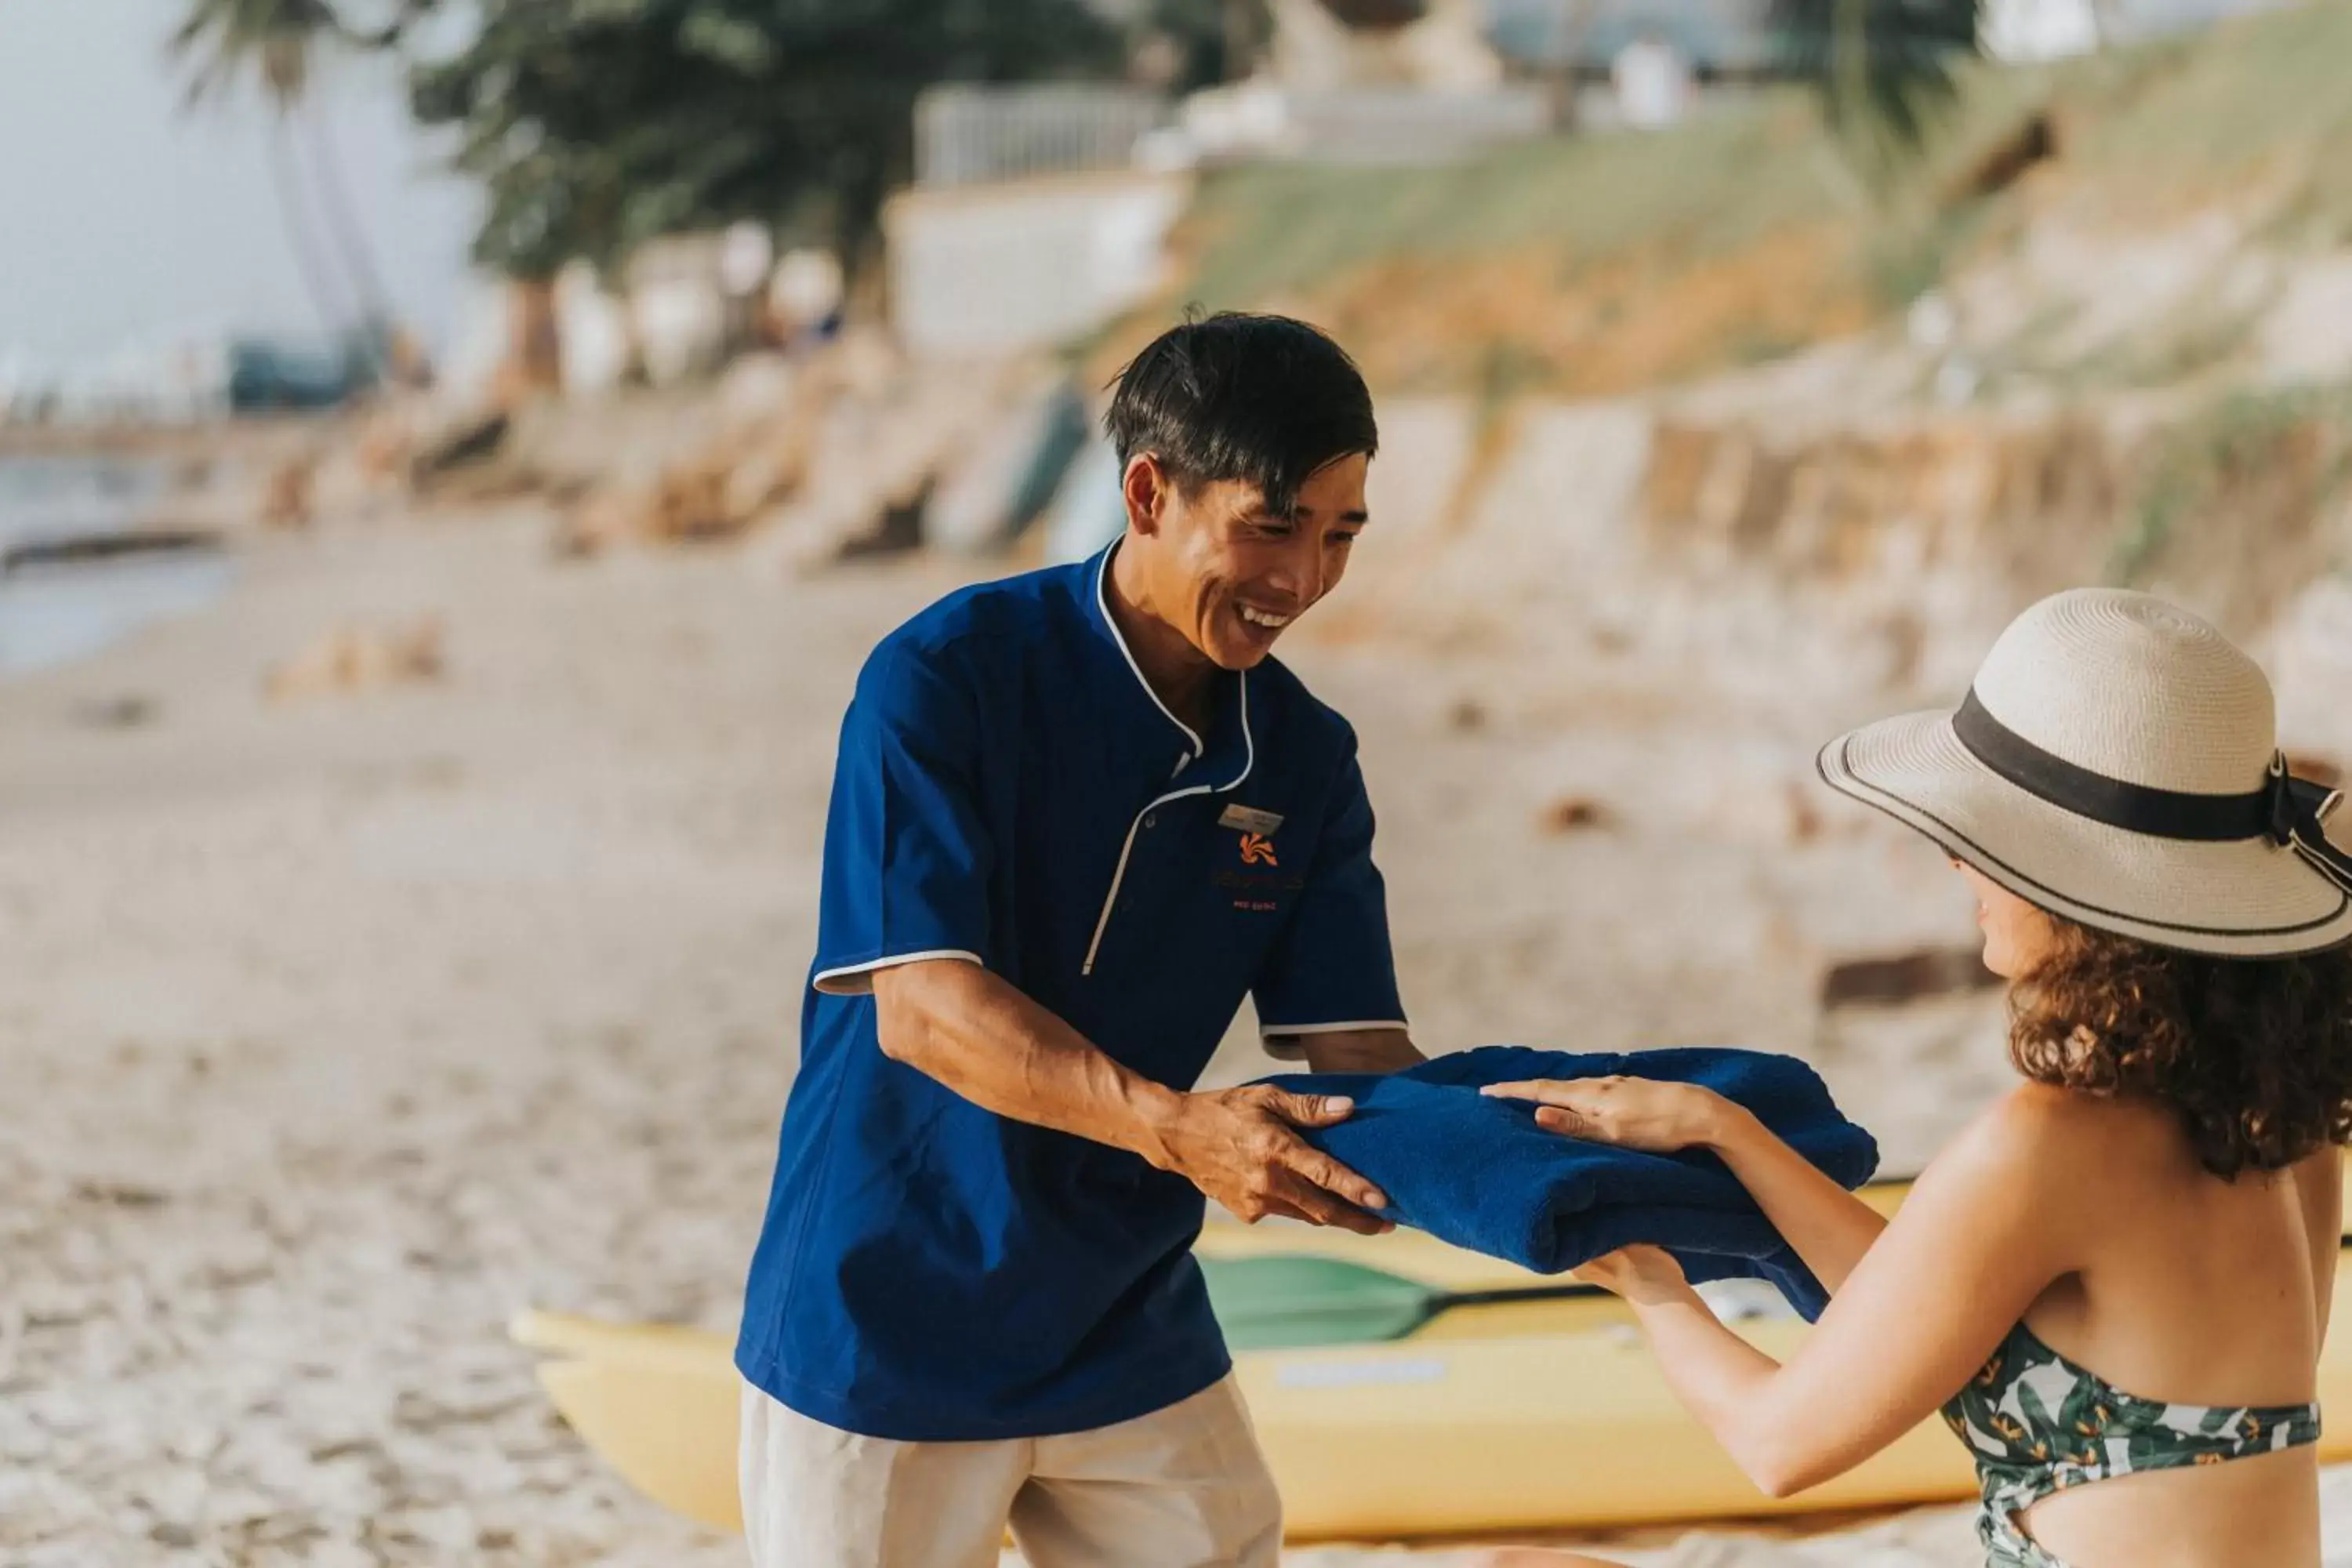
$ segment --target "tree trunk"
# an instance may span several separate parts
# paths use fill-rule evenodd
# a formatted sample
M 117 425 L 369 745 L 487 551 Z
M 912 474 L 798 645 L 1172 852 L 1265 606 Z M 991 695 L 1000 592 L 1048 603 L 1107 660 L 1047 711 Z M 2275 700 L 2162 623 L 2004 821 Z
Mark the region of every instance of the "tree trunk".
M 394 324 L 388 300 L 367 241 L 351 208 L 348 191 L 325 112 L 313 104 L 308 114 L 314 184 L 327 225 L 359 304 L 367 355 L 380 375 L 383 372 L 383 347 Z
M 539 395 L 560 393 L 562 386 L 562 344 L 555 307 L 555 284 L 553 279 L 510 279 L 509 286 L 509 343 L 506 364 L 500 377 L 501 403 L 510 405 Z
M 1551 83 L 1555 128 L 1566 130 L 1580 129 L 1584 53 L 1591 20 L 1592 0 L 1564 0 L 1554 13 L 1555 33 L 1552 41 L 1557 60 Z
M 329 274 L 305 216 L 303 192 L 287 116 L 280 114 L 273 118 L 271 135 L 272 174 L 280 211 L 301 279 L 323 327 L 331 337 L 340 336 L 345 327 L 341 303 L 329 281 Z
M 1223 78 L 1228 83 L 1245 80 L 1255 68 L 1259 39 L 1252 0 L 1224 0 L 1221 16 L 1223 36 Z

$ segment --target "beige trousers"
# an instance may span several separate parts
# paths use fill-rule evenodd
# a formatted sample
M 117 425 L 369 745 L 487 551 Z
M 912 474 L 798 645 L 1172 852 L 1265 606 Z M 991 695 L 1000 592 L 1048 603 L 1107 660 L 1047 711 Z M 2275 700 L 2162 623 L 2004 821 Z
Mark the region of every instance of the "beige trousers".
M 739 1456 L 740 1494 L 753 1568 L 996 1568 L 1007 1524 L 1032 1568 L 1275 1568 L 1281 1538 L 1279 1500 L 1234 1381 L 1230 1376 L 1201 1393 L 1153 1414 L 1095 1430 L 1032 1439 L 929 1443 L 893 1441 L 845 1432 L 801 1415 L 747 1384 L 744 1388 Z

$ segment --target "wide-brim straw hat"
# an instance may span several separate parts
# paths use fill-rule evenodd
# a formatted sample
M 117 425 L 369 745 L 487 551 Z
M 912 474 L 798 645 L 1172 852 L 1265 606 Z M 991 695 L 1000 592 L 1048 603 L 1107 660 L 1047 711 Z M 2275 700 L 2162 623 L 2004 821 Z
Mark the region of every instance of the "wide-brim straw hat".
M 1831 742 L 1818 762 L 1829 784 L 1902 821 L 2011 891 L 2055 915 L 2166 947 L 2242 958 L 2289 957 L 2352 942 L 2352 855 L 2327 833 L 2340 794 L 2290 774 L 2276 742 L 2273 694 L 2259 666 L 2200 618 L 2145 594 L 2105 588 L 2061 592 L 2027 610 L 1998 638 L 1958 710 L 1916 713 L 1875 722 Z

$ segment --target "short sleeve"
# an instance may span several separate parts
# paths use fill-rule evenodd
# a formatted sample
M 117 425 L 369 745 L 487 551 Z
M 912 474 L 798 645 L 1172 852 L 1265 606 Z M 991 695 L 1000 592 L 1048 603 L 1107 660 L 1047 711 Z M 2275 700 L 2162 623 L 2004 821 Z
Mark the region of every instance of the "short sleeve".
M 1274 1037 L 1407 1026 L 1395 978 L 1382 879 L 1371 857 L 1374 819 L 1351 738 L 1303 892 L 1253 990 L 1260 1026 L 1270 1054 L 1291 1058 L 1302 1053 L 1293 1045 L 1276 1045 Z
M 990 950 L 989 885 L 994 852 L 981 807 L 979 724 L 974 701 L 922 656 L 887 647 L 867 664 L 843 726 L 824 838 L 819 948 L 812 984 L 828 994 L 855 994 L 870 992 L 873 971 L 898 963 L 944 957 L 985 965 Z

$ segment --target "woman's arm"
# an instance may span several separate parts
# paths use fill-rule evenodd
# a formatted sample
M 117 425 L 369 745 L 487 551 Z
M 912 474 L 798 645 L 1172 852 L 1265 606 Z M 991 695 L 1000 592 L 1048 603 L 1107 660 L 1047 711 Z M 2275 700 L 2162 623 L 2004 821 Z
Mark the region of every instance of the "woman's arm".
M 1834 1295 L 1887 1227 L 1887 1218 L 1812 1164 L 1743 1108 L 1727 1101 L 1719 1127 L 1706 1144 L 1743 1184 L 1768 1218 L 1827 1291 Z
M 1930 1415 L 1967 1382 L 2052 1280 L 2077 1267 L 2078 1220 L 2062 1198 L 2076 1177 L 2033 1089 L 2013 1095 L 1979 1119 L 1920 1179 L 1900 1213 L 1856 1266 L 1814 1331 L 1785 1366 L 1775 1363 L 1717 1321 L 1662 1252 L 1630 1248 L 1580 1273 L 1627 1297 L 1672 1387 L 1759 1487 L 1777 1498 L 1827 1481 L 1887 1446 Z
M 1887 1225 L 1884 1216 L 1810 1163 L 1743 1107 L 1698 1085 L 1621 1077 L 1495 1084 L 1483 1091 L 1491 1096 L 1536 1101 L 1538 1124 L 1571 1137 L 1660 1152 L 1704 1146 L 1723 1160 L 1826 1290 L 1834 1293 Z
M 2294 1166 L 2294 1173 L 2311 1251 L 2318 1341 L 2324 1347 L 2329 1323 L 2337 1261 L 2342 1246 L 2343 1196 L 2342 1150 L 2330 1144 Z

